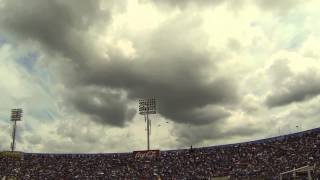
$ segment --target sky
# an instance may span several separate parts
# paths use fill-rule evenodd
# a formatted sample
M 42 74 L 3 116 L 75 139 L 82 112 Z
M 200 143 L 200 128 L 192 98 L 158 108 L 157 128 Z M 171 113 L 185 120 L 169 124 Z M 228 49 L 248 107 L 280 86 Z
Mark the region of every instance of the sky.
M 127 152 L 146 149 L 146 135 L 144 117 L 138 114 L 138 100 L 154 96 L 157 100 L 157 114 L 149 116 L 152 122 L 151 148 L 161 150 L 208 146 L 242 142 L 282 135 L 319 127 L 320 101 L 320 49 L 318 45 L 320 38 L 319 6 L 320 1 L 284 0 L 279 1 L 261 0 L 65 0 L 29 0 L 27 4 L 24 0 L 0 0 L 0 151 L 10 149 L 12 125 L 10 121 L 10 112 L 12 108 L 24 108 L 23 121 L 18 122 L 17 143 L 17 150 L 27 152 L 54 153 L 74 153 Z

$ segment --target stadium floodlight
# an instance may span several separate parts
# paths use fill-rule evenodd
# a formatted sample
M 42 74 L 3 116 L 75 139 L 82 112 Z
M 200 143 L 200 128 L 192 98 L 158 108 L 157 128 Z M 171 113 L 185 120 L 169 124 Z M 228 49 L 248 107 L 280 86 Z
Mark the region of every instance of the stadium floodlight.
M 15 149 L 16 141 L 15 143 L 16 134 L 17 126 L 16 122 L 19 121 L 21 121 L 21 119 L 23 111 L 22 109 L 12 109 L 11 112 L 11 121 L 13 121 L 13 129 L 12 136 L 11 151 L 14 151 Z
M 139 112 L 141 115 L 150 114 L 156 114 L 156 102 L 155 98 L 151 98 L 149 99 L 143 99 L 139 100 Z
M 147 127 L 147 149 L 150 150 L 150 143 L 151 125 L 151 120 L 149 118 L 149 114 L 156 114 L 156 99 L 154 98 L 148 98 L 146 99 L 140 99 L 139 102 L 139 114 L 143 115 L 144 116 Z

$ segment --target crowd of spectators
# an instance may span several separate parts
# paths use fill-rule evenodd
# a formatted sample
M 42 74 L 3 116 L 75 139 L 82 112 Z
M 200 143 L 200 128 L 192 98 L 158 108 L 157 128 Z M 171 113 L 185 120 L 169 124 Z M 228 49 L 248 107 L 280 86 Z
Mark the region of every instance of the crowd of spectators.
M 279 173 L 309 165 L 315 167 L 312 176 L 319 179 L 320 153 L 320 128 L 299 133 L 244 143 L 218 146 L 165 151 L 161 151 L 159 157 L 153 158 L 138 159 L 134 157 L 132 153 L 96 154 L 43 154 L 23 153 L 21 160 L 4 157 L 0 157 L 0 177 L 6 176 L 15 177 L 19 179 L 113 179 L 159 179 L 179 179 L 183 180 L 192 179 L 207 179 L 213 177 L 219 177 L 228 176 L 232 179 L 279 179 Z

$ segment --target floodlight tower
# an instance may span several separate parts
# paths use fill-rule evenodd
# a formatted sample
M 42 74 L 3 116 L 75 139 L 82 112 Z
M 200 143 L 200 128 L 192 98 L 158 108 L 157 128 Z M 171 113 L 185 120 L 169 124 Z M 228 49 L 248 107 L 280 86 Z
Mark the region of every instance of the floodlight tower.
M 139 102 L 139 114 L 144 115 L 145 121 L 145 122 L 147 125 L 147 150 L 150 150 L 150 143 L 151 125 L 151 120 L 149 118 L 149 114 L 156 114 L 156 99 L 154 98 L 150 98 L 146 99 L 140 99 Z
M 21 121 L 21 119 L 23 111 L 22 109 L 12 109 L 11 112 L 11 121 L 13 121 L 13 129 L 12 136 L 11 151 L 14 151 L 15 150 L 15 146 L 16 142 L 15 143 L 16 132 L 17 126 L 16 122 L 19 121 Z

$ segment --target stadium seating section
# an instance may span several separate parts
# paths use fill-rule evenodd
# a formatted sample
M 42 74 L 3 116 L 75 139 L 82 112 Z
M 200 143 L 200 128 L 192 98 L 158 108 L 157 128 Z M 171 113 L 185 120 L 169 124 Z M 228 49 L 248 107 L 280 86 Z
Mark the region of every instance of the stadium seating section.
M 135 158 L 132 153 L 92 154 L 46 154 L 22 153 L 20 160 L 7 156 L 0 156 L 0 177 L 15 177 L 17 179 L 113 179 L 204 179 L 228 176 L 232 179 L 278 179 L 281 172 L 283 172 L 308 165 L 315 167 L 314 177 L 319 175 L 320 155 L 320 128 L 303 132 L 250 142 L 218 146 L 165 151 L 161 151 L 159 156 L 154 158 Z

